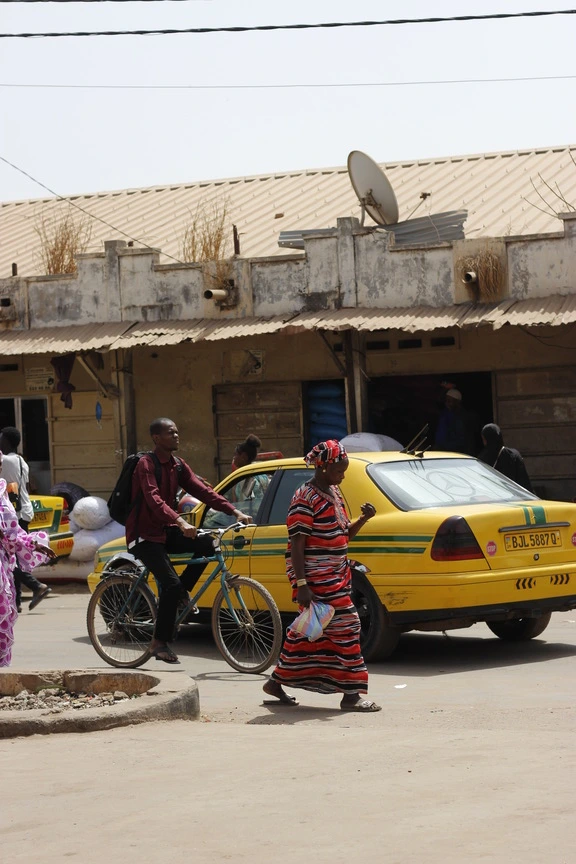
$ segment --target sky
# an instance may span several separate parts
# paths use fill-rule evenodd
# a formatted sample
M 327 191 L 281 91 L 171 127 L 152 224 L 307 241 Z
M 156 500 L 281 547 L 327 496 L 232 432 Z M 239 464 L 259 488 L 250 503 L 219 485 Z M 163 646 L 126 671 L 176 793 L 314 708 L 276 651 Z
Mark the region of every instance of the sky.
M 60 195 L 67 195 L 344 165 L 351 149 L 363 150 L 379 162 L 409 161 L 421 158 L 576 144 L 576 20 L 576 16 L 279 32 L 64 38 L 0 39 L 0 155 Z M 185 2 L 5 3 L 0 2 L 0 33 L 308 23 L 567 9 L 571 5 L 561 0 L 358 0 L 353 3 L 337 0 L 189 0 Z M 42 187 L 0 160 L 0 201 L 50 197 Z M 492 83 L 414 83 L 498 78 L 546 78 L 555 80 L 503 81 Z M 57 88 L 37 85 L 76 85 Z

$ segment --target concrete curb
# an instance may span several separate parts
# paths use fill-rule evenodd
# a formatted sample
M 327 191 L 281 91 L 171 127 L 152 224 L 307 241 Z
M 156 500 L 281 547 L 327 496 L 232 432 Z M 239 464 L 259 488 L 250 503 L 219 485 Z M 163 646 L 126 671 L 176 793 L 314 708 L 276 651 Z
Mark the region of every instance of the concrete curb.
M 158 720 L 186 719 L 197 720 L 200 715 L 199 695 L 196 682 L 183 672 L 157 673 L 152 674 L 135 670 L 87 670 L 18 671 L 0 672 L 0 696 L 15 695 L 25 689 L 32 692 L 57 686 L 70 691 L 95 694 L 122 690 L 129 695 L 142 694 L 138 699 L 121 702 L 99 709 L 68 709 L 58 714 L 48 714 L 47 709 L 21 710 L 0 711 L 0 739 L 13 737 L 64 732 L 88 732 Z

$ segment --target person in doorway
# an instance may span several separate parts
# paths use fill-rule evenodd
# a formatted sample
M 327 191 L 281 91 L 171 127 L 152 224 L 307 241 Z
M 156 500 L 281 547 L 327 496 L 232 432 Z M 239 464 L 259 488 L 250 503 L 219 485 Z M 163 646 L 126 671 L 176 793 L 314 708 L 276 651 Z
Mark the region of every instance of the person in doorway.
M 380 706 L 365 698 L 368 688 L 368 673 L 360 648 L 361 623 L 351 598 L 351 572 L 348 557 L 348 543 L 375 513 L 374 505 L 366 503 L 361 506 L 361 515 L 350 522 L 339 488 L 348 467 L 347 452 L 337 440 L 329 440 L 316 445 L 306 457 L 306 463 L 315 467 L 314 477 L 295 492 L 288 511 L 287 522 L 289 538 L 287 557 L 287 572 L 293 591 L 293 598 L 302 610 L 316 599 L 334 607 L 335 614 L 319 639 L 313 642 L 289 629 L 278 663 L 264 687 L 264 692 L 288 706 L 297 705 L 295 698 L 284 691 L 285 685 L 325 694 L 342 693 L 340 707 L 342 711 L 373 712 L 381 710 Z
M 0 475 L 6 482 L 14 500 L 15 508 L 20 528 L 27 532 L 34 514 L 28 491 L 29 475 L 29 466 L 17 450 L 21 440 L 21 433 L 16 427 L 4 427 L 0 433 L 0 449 L 3 453 L 3 460 Z M 29 610 L 33 610 L 52 590 L 49 586 L 41 582 L 24 568 L 17 565 L 13 573 L 16 595 L 16 606 L 19 614 L 22 610 L 22 584 L 32 591 L 32 597 L 29 604 Z
M 179 487 L 214 509 L 235 516 L 237 520 L 246 523 L 253 521 L 199 479 L 184 460 L 176 460 L 173 454 L 179 448 L 179 434 L 175 423 L 167 418 L 156 418 L 150 425 L 150 434 L 155 447 L 153 453 L 143 455 L 137 463 L 132 480 L 132 499 L 134 503 L 126 523 L 126 537 L 128 548 L 152 572 L 160 587 L 157 621 L 150 649 L 156 659 L 168 663 L 180 662 L 168 644 L 173 638 L 178 603 L 182 596 L 186 599 L 205 568 L 205 564 L 189 564 L 180 579 L 170 560 L 169 553 L 187 553 L 196 557 L 213 555 L 213 546 L 210 538 L 197 538 L 197 529 L 177 513 L 175 499 Z M 158 462 L 161 470 L 160 483 L 157 482 L 156 473 Z
M 521 486 L 530 492 L 534 492 L 522 457 L 518 450 L 505 446 L 500 427 L 496 424 L 491 423 L 484 426 L 481 433 L 484 447 L 479 454 L 478 458 Z
M 463 453 L 470 455 L 475 453 L 473 424 L 470 414 L 463 406 L 461 392 L 455 388 L 449 388 L 445 395 L 445 406 L 438 420 L 435 438 L 435 449 Z
M 232 471 L 252 463 L 256 458 L 261 445 L 260 439 L 255 434 L 249 434 L 245 440 L 236 446 L 232 462 Z
M 10 665 L 12 648 L 14 640 L 14 625 L 17 617 L 16 596 L 13 574 L 17 566 L 24 572 L 30 572 L 34 567 L 55 557 L 55 553 L 47 546 L 48 538 L 44 532 L 29 534 L 19 526 L 17 516 L 7 490 L 6 479 L 0 478 L 0 668 Z M 0 468 L 4 460 L 0 451 Z

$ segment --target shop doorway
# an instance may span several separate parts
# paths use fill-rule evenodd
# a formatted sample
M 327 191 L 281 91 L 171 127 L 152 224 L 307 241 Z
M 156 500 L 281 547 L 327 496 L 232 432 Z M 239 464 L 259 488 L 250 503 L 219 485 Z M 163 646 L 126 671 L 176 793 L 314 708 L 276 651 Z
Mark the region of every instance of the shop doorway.
M 43 397 L 14 397 L 0 399 L 0 429 L 6 426 L 14 426 L 19 429 L 22 435 L 22 439 L 19 451 L 30 466 L 30 492 L 37 494 L 48 494 L 51 484 L 49 445 L 49 436 L 47 418 L 47 399 Z
M 490 372 L 459 373 L 446 372 L 445 374 L 388 376 L 373 378 L 368 385 L 369 431 L 390 436 L 406 446 L 427 422 L 430 426 L 426 442 L 433 447 L 439 417 L 444 407 L 445 392 L 452 387 L 461 391 L 463 408 L 468 412 L 474 440 L 474 456 L 478 453 L 482 446 L 480 433 L 483 425 L 493 421 L 492 376 Z

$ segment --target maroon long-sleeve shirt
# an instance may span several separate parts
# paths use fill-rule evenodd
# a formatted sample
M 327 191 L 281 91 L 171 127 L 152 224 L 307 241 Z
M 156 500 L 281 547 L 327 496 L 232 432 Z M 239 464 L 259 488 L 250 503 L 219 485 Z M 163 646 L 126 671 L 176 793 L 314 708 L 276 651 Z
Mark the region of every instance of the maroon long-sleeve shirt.
M 129 514 L 126 524 L 126 539 L 129 546 L 140 539 L 161 543 L 165 543 L 165 528 L 176 523 L 180 515 L 172 508 L 179 486 L 213 509 L 232 515 L 235 509 L 234 505 L 202 482 L 192 471 L 186 462 L 179 460 L 181 467 L 179 471 L 175 459 L 172 455 L 167 459 L 156 450 L 155 452 L 161 464 L 161 476 L 160 485 L 157 484 L 155 463 L 151 455 L 146 454 L 140 458 L 134 471 L 132 482 L 132 501 L 139 499 Z

